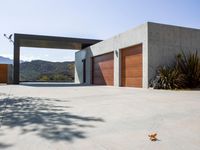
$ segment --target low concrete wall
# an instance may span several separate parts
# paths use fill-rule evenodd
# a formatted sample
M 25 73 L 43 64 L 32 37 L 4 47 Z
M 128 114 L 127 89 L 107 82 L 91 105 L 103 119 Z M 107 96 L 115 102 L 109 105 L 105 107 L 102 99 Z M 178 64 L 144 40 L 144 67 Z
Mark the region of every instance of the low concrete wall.
M 91 59 L 92 57 L 107 53 L 114 51 L 114 85 L 116 86 L 120 86 L 120 49 L 121 49 L 135 45 L 142 43 L 143 45 L 143 87 L 148 87 L 148 74 L 147 61 L 148 57 L 147 50 L 147 23 L 145 23 L 145 24 L 121 34 L 115 36 L 109 39 L 96 44 L 89 47 L 76 53 L 75 60 L 76 60 L 75 65 L 75 82 L 78 83 L 83 83 L 83 77 L 82 79 L 83 73 L 83 67 L 82 60 L 86 58 L 86 82 L 87 84 L 91 84 L 91 62 L 92 64 Z

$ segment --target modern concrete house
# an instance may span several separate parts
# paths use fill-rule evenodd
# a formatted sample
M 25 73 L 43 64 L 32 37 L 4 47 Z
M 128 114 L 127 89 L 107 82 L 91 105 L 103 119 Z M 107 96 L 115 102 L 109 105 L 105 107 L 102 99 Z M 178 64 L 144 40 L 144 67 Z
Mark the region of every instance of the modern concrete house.
M 109 39 L 95 44 L 88 47 L 77 52 L 75 56 L 75 83 L 84 83 L 90 85 L 111 85 L 118 86 L 139 87 L 148 88 L 150 80 L 155 76 L 156 70 L 158 66 L 171 64 L 176 54 L 182 50 L 186 52 L 193 52 L 197 51 L 200 55 L 200 29 L 195 29 L 161 24 L 148 22 L 140 26 L 121 34 L 115 36 Z
M 75 55 L 75 82 L 80 84 L 93 85 L 99 85 L 122 86 L 133 87 L 148 88 L 150 81 L 154 78 L 158 67 L 164 65 L 169 65 L 174 59 L 175 55 L 182 51 L 189 52 L 194 52 L 198 51 L 200 55 L 200 29 L 196 29 L 148 22 L 128 31 L 115 36 L 107 40 L 85 39 L 65 37 L 61 37 L 38 35 L 14 34 L 14 55 L 13 78 L 13 84 L 20 84 L 19 76 L 20 70 L 20 47 L 54 48 L 63 49 L 69 49 L 80 50 Z

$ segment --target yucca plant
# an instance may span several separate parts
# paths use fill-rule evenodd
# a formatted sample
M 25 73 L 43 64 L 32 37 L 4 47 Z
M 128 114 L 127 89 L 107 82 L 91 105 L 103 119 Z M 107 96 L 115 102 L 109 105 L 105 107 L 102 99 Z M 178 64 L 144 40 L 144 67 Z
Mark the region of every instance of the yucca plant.
M 189 88 L 195 88 L 200 86 L 200 59 L 197 51 L 194 53 L 189 53 L 187 56 L 183 51 L 177 55 L 176 58 L 176 67 L 178 71 L 182 74 L 184 74 L 186 82 L 186 86 Z
M 156 78 L 153 82 L 152 86 L 154 87 L 152 88 L 159 89 L 181 89 L 185 87 L 185 76 L 178 71 L 175 67 L 167 67 L 163 66 L 165 67 L 160 67 L 158 70 Z
M 197 51 L 194 53 L 189 53 L 187 56 L 182 50 L 176 57 L 174 64 L 170 67 L 161 67 L 158 69 L 156 78 L 153 80 L 152 84 L 153 88 L 162 89 L 173 89 L 192 88 L 196 88 L 200 87 L 200 58 Z

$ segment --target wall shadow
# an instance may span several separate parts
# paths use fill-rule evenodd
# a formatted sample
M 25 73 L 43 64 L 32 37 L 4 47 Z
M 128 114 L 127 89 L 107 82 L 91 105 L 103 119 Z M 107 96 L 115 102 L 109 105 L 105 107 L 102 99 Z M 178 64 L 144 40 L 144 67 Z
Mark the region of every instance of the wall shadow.
M 14 97 L 6 99 L 5 103 L 7 103 L 6 112 L 4 113 L 3 118 L 1 123 L 2 127 L 6 127 L 10 129 L 19 128 L 20 126 L 20 132 L 21 132 L 19 136 L 28 133 L 33 132 L 40 137 L 44 138 L 48 140 L 57 141 L 64 141 L 71 142 L 77 139 L 82 139 L 87 138 L 87 134 L 85 130 L 87 128 L 95 128 L 94 123 L 97 122 L 105 122 L 102 118 L 91 116 L 76 115 L 67 111 L 70 107 L 67 103 L 71 103 L 68 101 L 56 99 L 43 98 L 31 97 Z M 0 143 L 0 147 L 6 147 L 6 144 Z M 0 107 L 4 107 L 6 104 L 1 103 Z M 4 135 L 0 135 L 1 137 Z

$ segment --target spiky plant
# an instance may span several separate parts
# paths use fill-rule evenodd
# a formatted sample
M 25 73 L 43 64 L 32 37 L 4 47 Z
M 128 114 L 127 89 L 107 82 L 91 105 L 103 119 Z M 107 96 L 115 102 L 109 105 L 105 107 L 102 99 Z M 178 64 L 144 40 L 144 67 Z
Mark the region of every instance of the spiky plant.
M 181 89 L 185 87 L 185 76 L 179 72 L 176 68 L 171 67 L 167 67 L 163 66 L 165 67 L 160 67 L 158 70 L 158 72 L 156 78 L 153 82 L 153 88 L 158 89 Z
M 183 51 L 177 55 L 176 58 L 176 67 L 178 71 L 182 74 L 184 74 L 186 81 L 186 86 L 189 88 L 195 88 L 200 86 L 200 59 L 197 51 L 194 53 L 189 53 L 187 56 Z

